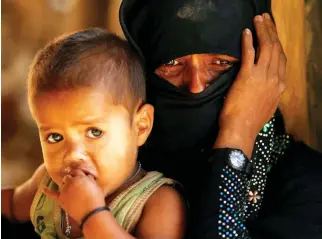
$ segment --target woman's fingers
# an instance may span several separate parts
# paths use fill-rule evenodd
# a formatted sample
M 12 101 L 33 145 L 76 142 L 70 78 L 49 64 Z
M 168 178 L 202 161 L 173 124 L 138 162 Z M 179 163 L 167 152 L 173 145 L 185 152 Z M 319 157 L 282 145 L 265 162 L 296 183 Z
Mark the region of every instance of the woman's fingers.
M 250 69 L 253 67 L 255 58 L 255 51 L 253 45 L 253 39 L 251 31 L 249 29 L 245 29 L 243 33 L 242 42 L 242 56 L 241 65 L 242 69 Z
M 275 24 L 273 22 L 269 14 L 265 13 L 266 14 L 263 14 L 264 21 L 267 27 L 270 37 L 272 44 L 272 53 L 268 70 L 268 75 L 269 79 L 272 79 L 277 81 L 281 86 L 281 90 L 284 91 L 285 85 L 285 81 L 286 61 L 286 57 L 279 39 Z
M 258 40 L 258 51 L 259 49 L 258 56 L 257 65 L 258 65 L 264 68 L 262 69 L 267 69 L 270 63 L 271 56 L 273 47 L 268 28 L 264 21 L 263 16 L 259 15 L 254 18 L 254 25 L 255 27 Z
M 280 81 L 280 91 L 283 92 L 285 91 L 286 87 L 286 69 L 287 59 L 284 53 L 280 55 L 280 64 L 278 68 L 278 74 L 281 80 Z
M 262 16 L 270 37 L 272 43 L 279 42 L 279 40 L 277 30 L 275 25 L 273 21 L 268 13 L 264 13 Z

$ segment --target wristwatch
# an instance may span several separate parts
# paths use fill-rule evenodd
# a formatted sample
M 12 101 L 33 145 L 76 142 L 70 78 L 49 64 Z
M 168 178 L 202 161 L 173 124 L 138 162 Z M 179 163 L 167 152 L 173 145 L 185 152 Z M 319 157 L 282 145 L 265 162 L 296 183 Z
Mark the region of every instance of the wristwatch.
M 239 171 L 246 172 L 247 174 L 251 174 L 252 172 L 252 163 L 242 151 L 238 149 L 229 149 L 229 151 L 227 161 L 230 166 L 235 169 Z

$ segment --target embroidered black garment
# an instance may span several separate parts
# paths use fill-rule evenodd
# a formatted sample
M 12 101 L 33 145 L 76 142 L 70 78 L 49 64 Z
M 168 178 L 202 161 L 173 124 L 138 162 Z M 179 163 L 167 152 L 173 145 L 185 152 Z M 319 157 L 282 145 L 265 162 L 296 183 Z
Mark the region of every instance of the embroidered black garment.
M 292 139 L 284 132 L 282 117 L 279 112 L 263 127 L 256 140 L 252 156 L 254 167 L 252 175 L 247 177 L 241 173 L 235 171 L 228 165 L 222 155 L 211 149 L 218 132 L 218 119 L 227 91 L 233 82 L 239 69 L 238 63 L 223 75 L 204 91 L 198 94 L 193 94 L 177 88 L 154 74 L 154 70 L 160 65 L 176 58 L 192 54 L 211 53 L 224 54 L 239 58 L 241 54 L 241 39 L 242 31 L 247 27 L 255 34 L 252 22 L 255 15 L 270 11 L 270 0 L 123 0 L 120 10 L 120 20 L 122 28 L 129 43 L 139 51 L 146 63 L 147 81 L 147 101 L 155 106 L 155 118 L 154 127 L 147 143 L 141 150 L 139 157 L 146 169 L 160 171 L 170 177 L 180 181 L 186 189 L 188 199 L 191 203 L 192 222 L 187 234 L 192 238 L 265 238 L 261 232 L 248 230 L 255 228 L 256 222 L 262 222 L 261 227 L 267 229 L 266 233 L 271 232 L 273 236 L 286 235 L 290 238 L 294 235 L 290 230 L 283 231 L 286 227 L 275 230 L 269 231 L 270 219 L 277 215 L 270 215 L 266 221 L 262 220 L 261 215 L 257 216 L 265 200 L 264 213 L 270 202 L 273 192 L 269 191 L 270 195 L 268 201 L 265 194 L 267 178 L 286 151 Z M 257 43 L 255 39 L 254 46 L 256 50 Z M 207 157 L 211 153 L 211 158 Z

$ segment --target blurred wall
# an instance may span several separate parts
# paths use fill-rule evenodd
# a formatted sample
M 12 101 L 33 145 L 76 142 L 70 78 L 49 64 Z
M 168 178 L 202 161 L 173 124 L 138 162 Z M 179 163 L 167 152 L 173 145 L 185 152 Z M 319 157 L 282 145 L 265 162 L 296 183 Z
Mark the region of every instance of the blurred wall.
M 321 45 L 322 41 L 322 0 L 306 0 L 305 12 L 306 46 L 307 68 L 308 102 L 309 116 L 309 120 L 311 128 L 312 136 L 312 143 L 314 147 L 322 151 L 322 49 Z
M 293 1 L 295 0 L 272 0 L 272 9 L 276 24 L 279 38 L 283 46 L 284 51 L 287 57 L 286 80 L 286 90 L 283 95 L 279 107 L 283 114 L 287 132 L 293 135 L 297 139 L 302 140 L 308 144 L 312 144 L 312 141 L 308 117 L 307 96 L 306 67 L 304 63 L 306 62 L 305 51 L 305 39 L 304 34 L 305 30 L 304 23 L 304 0 Z
M 2 117 L 1 121 L 2 135 L 2 189 L 15 186 L 29 177 L 37 166 L 42 162 L 41 152 L 37 130 L 28 110 L 26 92 L 26 78 L 29 65 L 38 49 L 44 46 L 46 42 L 59 35 L 84 28 L 95 26 L 105 28 L 122 36 L 121 29 L 118 22 L 118 10 L 121 0 L 65 0 L 2 0 L 2 74 L 1 103 Z M 273 10 L 279 34 L 288 58 L 287 81 L 288 89 L 280 106 L 285 114 L 288 131 L 294 134 L 299 138 L 322 150 L 322 118 L 322 76 L 321 72 L 322 60 L 321 49 L 317 44 L 322 41 L 321 27 L 322 3 L 317 0 L 307 0 L 304 7 L 304 0 L 273 0 Z

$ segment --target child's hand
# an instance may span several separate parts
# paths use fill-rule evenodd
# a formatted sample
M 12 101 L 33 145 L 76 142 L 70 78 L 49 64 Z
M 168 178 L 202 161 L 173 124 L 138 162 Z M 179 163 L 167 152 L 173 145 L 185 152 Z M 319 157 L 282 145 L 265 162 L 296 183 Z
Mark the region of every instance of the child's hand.
M 75 220 L 79 223 L 81 223 L 81 221 L 88 213 L 97 208 L 105 205 L 105 198 L 103 192 L 96 182 L 92 175 L 86 175 L 82 170 L 74 169 L 67 175 L 63 178 L 63 182 L 60 188 L 60 192 L 52 191 L 47 188 L 44 189 L 44 193 L 53 199 L 57 201 L 66 212 Z

